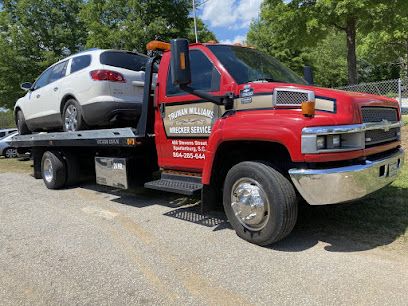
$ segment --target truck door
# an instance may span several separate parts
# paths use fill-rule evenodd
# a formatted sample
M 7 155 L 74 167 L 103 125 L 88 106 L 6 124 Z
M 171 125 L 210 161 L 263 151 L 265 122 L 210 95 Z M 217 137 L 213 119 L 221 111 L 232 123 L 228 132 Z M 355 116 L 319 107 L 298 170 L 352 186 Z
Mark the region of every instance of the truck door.
M 205 159 L 205 153 L 212 127 L 215 121 L 222 115 L 220 107 L 212 103 L 180 90 L 178 87 L 173 85 L 168 57 L 164 58 L 161 64 L 161 68 L 165 66 L 163 73 L 167 78 L 161 83 L 159 79 L 159 107 L 156 113 L 156 143 L 158 148 L 159 158 L 159 166 L 165 169 L 167 168 L 200 172 L 203 166 Z M 202 49 L 192 49 L 190 52 L 190 58 L 192 78 L 191 87 L 210 92 L 215 95 L 221 94 L 221 74 L 211 58 Z

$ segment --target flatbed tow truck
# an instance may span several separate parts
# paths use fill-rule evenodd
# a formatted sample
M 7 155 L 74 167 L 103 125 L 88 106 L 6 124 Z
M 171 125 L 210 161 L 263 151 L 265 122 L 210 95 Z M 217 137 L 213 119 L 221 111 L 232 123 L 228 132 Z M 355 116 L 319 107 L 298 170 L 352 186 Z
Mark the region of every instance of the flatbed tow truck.
M 401 117 L 397 101 L 384 97 L 339 91 L 311 86 L 275 60 L 251 48 L 210 43 L 189 45 L 186 39 L 174 39 L 170 44 L 155 41 L 148 44 L 148 49 L 163 52 L 148 59 L 145 73 L 143 106 L 136 127 L 31 134 L 13 137 L 13 145 L 21 151 L 32 150 L 35 178 L 42 178 L 49 189 L 56 189 L 78 183 L 87 171 L 95 175 L 96 183 L 126 189 L 135 184 L 142 184 L 147 188 L 177 193 L 189 196 L 200 195 L 202 211 L 210 210 L 222 203 L 229 221 L 239 237 L 259 245 L 268 245 L 282 239 L 292 231 L 297 219 L 298 199 L 303 199 L 311 205 L 337 204 L 359 199 L 393 182 L 404 164 L 404 153 L 400 144 Z M 159 65 L 156 85 L 152 85 L 155 65 Z M 154 173 L 161 174 L 157 180 L 152 179 Z

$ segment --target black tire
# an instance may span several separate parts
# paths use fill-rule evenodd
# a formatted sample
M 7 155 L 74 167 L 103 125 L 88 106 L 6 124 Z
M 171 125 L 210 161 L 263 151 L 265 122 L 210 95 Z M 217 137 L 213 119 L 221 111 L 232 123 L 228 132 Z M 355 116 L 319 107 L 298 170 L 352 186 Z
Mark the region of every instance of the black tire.
M 67 172 L 65 163 L 62 155 L 56 152 L 47 151 L 42 155 L 41 167 L 41 171 L 43 180 L 48 189 L 57 189 L 61 188 L 65 185 L 66 181 L 66 174 Z
M 88 128 L 83 118 L 83 114 L 82 109 L 78 102 L 74 99 L 70 99 L 65 103 L 62 114 L 63 130 L 66 131 L 75 131 L 84 130 L 88 129 Z M 71 119 L 67 119 L 72 113 L 73 113 Z
M 15 148 L 11 147 L 10 147 L 4 150 L 4 157 L 7 158 L 16 158 L 18 156 L 17 151 Z
M 19 110 L 16 115 L 16 123 L 18 131 L 20 135 L 24 135 L 31 134 L 31 132 L 26 123 L 24 115 L 22 111 L 20 110 Z
M 66 181 L 65 186 L 70 186 L 75 185 L 79 183 L 81 179 L 81 175 L 79 159 L 77 156 L 70 152 L 64 152 L 63 154 L 66 165 L 67 173 Z
M 252 243 L 263 246 L 269 245 L 282 239 L 288 235 L 296 224 L 298 212 L 297 198 L 295 190 L 291 182 L 279 172 L 266 163 L 249 161 L 239 163 L 230 169 L 224 183 L 223 203 L 226 214 L 230 223 L 236 232 L 238 236 Z M 258 224 L 248 224 L 242 219 L 253 217 L 255 222 L 258 218 L 263 218 Z M 255 198 L 243 198 L 242 203 L 239 196 L 246 195 L 249 190 L 253 190 L 249 194 L 254 194 Z M 258 206 L 266 208 L 259 213 L 256 213 L 254 218 L 253 210 L 256 210 Z M 257 204 L 253 208 L 247 204 L 251 202 Z M 235 212 L 232 203 L 233 196 L 235 203 Z M 259 205 L 260 202 L 265 205 Z M 243 214 L 242 218 L 238 216 Z M 234 195 L 232 192 L 234 187 Z

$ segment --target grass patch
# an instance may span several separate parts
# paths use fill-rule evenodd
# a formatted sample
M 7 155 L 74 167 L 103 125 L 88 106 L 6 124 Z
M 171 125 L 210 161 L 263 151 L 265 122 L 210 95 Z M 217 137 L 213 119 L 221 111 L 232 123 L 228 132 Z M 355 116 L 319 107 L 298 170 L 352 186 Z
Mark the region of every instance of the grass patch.
M 28 160 L 29 161 L 22 161 L 18 159 L 7 159 L 3 157 L 0 157 L 0 173 L 12 172 L 19 173 L 28 173 L 32 172 L 32 161 Z
M 408 126 L 408 115 L 404 115 L 402 116 L 402 120 L 406 126 L 407 124 Z

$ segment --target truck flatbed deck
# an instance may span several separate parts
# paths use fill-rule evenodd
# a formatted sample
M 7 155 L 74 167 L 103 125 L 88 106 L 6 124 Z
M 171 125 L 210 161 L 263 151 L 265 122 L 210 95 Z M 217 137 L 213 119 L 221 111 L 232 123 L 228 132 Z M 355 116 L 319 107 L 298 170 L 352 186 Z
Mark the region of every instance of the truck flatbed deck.
M 145 138 L 145 134 L 139 135 L 137 129 L 130 128 L 116 128 L 110 129 L 88 130 L 73 132 L 63 132 L 41 133 L 26 135 L 21 135 L 13 137 L 13 146 L 17 148 L 53 147 L 133 147 Z

